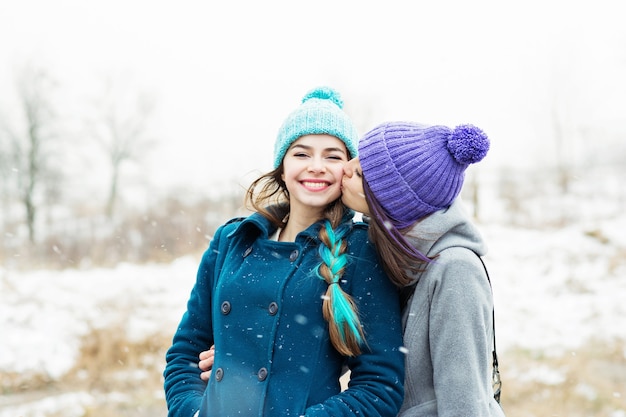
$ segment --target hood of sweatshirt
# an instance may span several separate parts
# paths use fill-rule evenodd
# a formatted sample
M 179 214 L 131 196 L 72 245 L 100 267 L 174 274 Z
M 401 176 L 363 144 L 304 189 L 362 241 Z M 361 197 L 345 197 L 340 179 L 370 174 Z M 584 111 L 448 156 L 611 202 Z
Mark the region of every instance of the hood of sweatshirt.
M 485 255 L 487 251 L 486 244 L 478 228 L 474 225 L 465 208 L 460 198 L 457 198 L 450 207 L 435 212 L 416 223 L 412 229 L 405 235 L 408 241 L 414 245 L 420 252 L 431 258 L 437 255 L 442 251 L 451 247 L 463 247 L 473 251 L 481 256 Z

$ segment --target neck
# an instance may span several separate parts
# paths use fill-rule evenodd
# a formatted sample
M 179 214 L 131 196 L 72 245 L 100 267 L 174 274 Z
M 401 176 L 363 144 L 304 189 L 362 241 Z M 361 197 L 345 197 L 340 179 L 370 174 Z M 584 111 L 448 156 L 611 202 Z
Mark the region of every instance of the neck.
M 306 210 L 291 206 L 287 224 L 280 234 L 278 241 L 289 241 L 293 242 L 298 234 L 306 229 L 314 223 L 323 217 L 323 210 L 307 208 Z

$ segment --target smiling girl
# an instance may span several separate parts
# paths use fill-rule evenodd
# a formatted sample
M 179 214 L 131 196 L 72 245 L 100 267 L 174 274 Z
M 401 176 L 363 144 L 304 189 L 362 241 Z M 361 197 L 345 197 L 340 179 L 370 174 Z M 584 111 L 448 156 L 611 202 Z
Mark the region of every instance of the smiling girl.
M 164 373 L 166 398 L 170 417 L 215 416 L 396 416 L 402 402 L 404 373 L 400 309 L 397 291 L 384 273 L 378 257 L 368 239 L 365 225 L 352 223 L 353 212 L 345 207 L 340 200 L 343 165 L 357 153 L 357 133 L 351 121 L 342 110 L 343 103 L 335 90 L 320 87 L 307 94 L 299 108 L 289 115 L 279 130 L 274 153 L 274 170 L 257 179 L 248 189 L 246 200 L 255 213 L 246 218 L 234 219 L 218 229 L 202 259 L 187 307 L 166 357 L 167 363 Z M 207 384 L 201 380 L 197 360 L 199 354 L 212 344 L 212 372 Z M 350 387 L 342 393 L 339 380 L 346 367 L 352 372 Z

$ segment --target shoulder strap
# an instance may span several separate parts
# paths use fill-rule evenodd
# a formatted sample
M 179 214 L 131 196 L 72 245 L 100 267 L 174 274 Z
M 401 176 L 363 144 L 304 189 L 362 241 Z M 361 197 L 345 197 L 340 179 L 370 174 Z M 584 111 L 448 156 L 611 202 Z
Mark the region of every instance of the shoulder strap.
M 492 311 L 493 338 L 493 362 L 492 381 L 494 388 L 494 397 L 497 402 L 500 403 L 501 389 L 502 383 L 498 367 L 498 359 L 496 349 L 495 322 L 495 307 Z M 488 271 L 484 262 L 481 256 L 477 254 L 485 270 L 488 281 L 491 289 L 491 283 Z

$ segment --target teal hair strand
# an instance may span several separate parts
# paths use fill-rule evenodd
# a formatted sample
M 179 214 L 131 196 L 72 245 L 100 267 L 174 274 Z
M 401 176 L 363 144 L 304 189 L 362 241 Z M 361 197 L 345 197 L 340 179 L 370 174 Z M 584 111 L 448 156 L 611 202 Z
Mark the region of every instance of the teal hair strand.
M 332 278 L 329 284 L 332 288 L 330 289 L 333 301 L 332 306 L 334 320 L 339 330 L 343 341 L 346 342 L 346 328 L 352 333 L 359 344 L 361 344 L 362 340 L 360 329 L 360 322 L 357 315 L 339 285 L 335 286 L 331 284 L 339 284 L 340 274 L 342 270 L 347 264 L 347 255 L 341 253 L 342 238 L 347 234 L 347 227 L 340 227 L 335 231 L 328 220 L 324 225 L 329 238 L 330 246 L 320 245 L 319 252 L 323 262 L 327 265 L 331 273 Z M 320 279 L 326 280 L 320 273 L 318 267 L 317 274 Z

